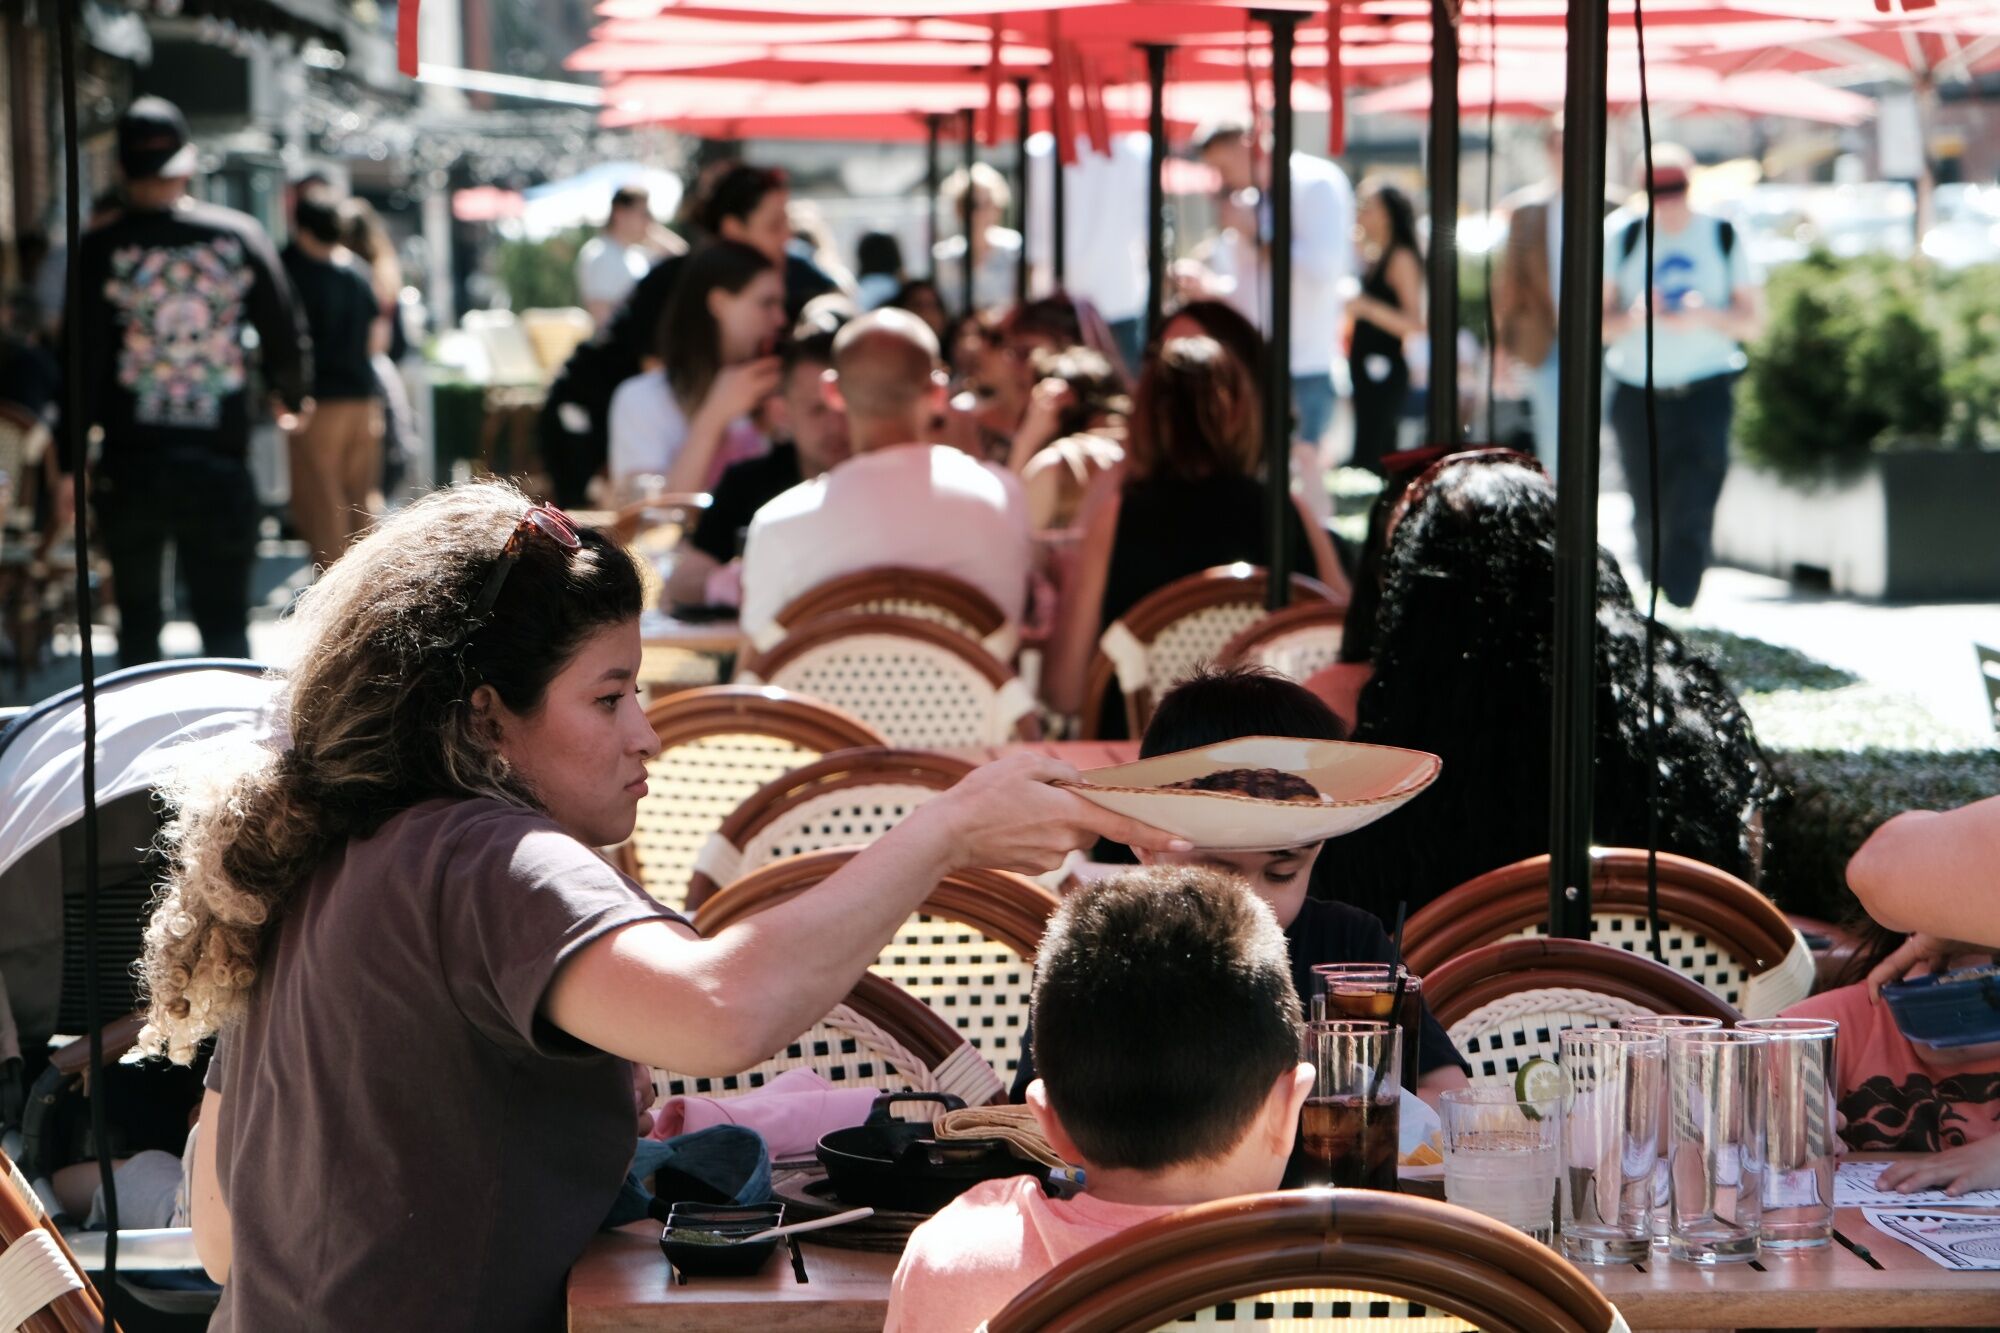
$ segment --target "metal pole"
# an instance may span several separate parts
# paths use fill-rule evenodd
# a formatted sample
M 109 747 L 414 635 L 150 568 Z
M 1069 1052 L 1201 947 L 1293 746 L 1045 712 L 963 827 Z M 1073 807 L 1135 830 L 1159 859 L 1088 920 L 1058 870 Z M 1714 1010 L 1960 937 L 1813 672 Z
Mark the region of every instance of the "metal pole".
M 1595 677 L 1598 475 L 1604 232 L 1601 217 L 1605 178 L 1608 0 L 1570 0 L 1567 21 L 1568 56 L 1563 181 L 1558 344 L 1560 363 L 1557 511 L 1551 761 L 1550 930 L 1557 937 L 1587 938 L 1590 918 Z
M 1025 239 L 1029 231 L 1029 218 L 1031 201 L 1029 141 L 1031 136 L 1031 120 L 1029 102 L 1029 79 L 1019 78 L 1014 81 L 1018 96 L 1017 121 L 1016 195 L 1019 229 L 1023 238 L 1023 251 L 1017 268 L 1015 297 L 1017 304 L 1026 304 L 1030 289 L 1030 266 L 1026 249 Z
M 1432 99 L 1429 124 L 1428 167 L 1431 222 L 1428 261 L 1428 338 L 1429 342 L 1428 445 L 1448 445 L 1459 441 L 1457 386 L 1457 337 L 1459 309 L 1456 239 L 1460 158 L 1459 53 L 1454 15 L 1458 7 L 1454 0 L 1431 0 L 1432 53 L 1431 64 Z
M 1273 96 L 1270 181 L 1267 193 L 1271 221 L 1269 309 L 1271 313 L 1264 427 L 1266 458 L 1267 518 L 1269 543 L 1267 605 L 1274 610 L 1288 603 L 1291 555 L 1286 543 L 1292 501 L 1289 482 L 1291 400 L 1290 349 L 1292 241 L 1293 227 L 1290 161 L 1293 154 L 1293 121 L 1291 105 L 1294 42 L 1300 13 L 1261 10 L 1256 17 L 1270 28 Z
M 963 137 L 963 166 L 965 187 L 960 198 L 960 221 L 965 244 L 963 267 L 963 313 L 969 316 L 975 313 L 974 244 L 975 189 L 972 172 L 977 160 L 977 153 L 975 112 L 968 108 L 961 112 L 961 126 Z
M 927 131 L 926 185 L 927 212 L 926 219 L 927 254 L 929 258 L 927 271 L 935 280 L 937 247 L 940 239 L 938 218 L 940 133 L 942 117 L 941 113 L 930 113 L 925 116 Z
M 1060 117 L 1052 121 L 1051 166 L 1052 173 L 1051 218 L 1052 272 L 1056 291 L 1064 290 L 1066 283 L 1066 172 L 1063 147 L 1060 138 Z M 1054 94 L 1059 97 L 1065 95 L 1065 89 L 1057 87 Z
M 1167 275 L 1164 214 L 1165 210 L 1164 170 L 1167 153 L 1167 142 L 1164 112 L 1164 90 L 1169 47 L 1162 45 L 1148 44 L 1143 46 L 1147 61 L 1150 96 L 1148 122 L 1150 142 L 1150 165 L 1148 183 L 1148 300 L 1145 326 L 1149 340 L 1157 336 L 1162 323 Z

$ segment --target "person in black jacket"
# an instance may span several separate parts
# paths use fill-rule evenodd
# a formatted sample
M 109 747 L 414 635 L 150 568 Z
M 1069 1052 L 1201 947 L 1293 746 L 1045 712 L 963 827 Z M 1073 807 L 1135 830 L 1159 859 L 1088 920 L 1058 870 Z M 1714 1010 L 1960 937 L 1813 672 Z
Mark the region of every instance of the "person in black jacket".
M 310 341 L 271 242 L 255 221 L 242 213 L 192 200 L 187 193 L 196 155 L 179 108 L 155 97 L 135 101 L 119 121 L 116 144 L 128 202 L 119 217 L 84 236 L 79 254 L 81 308 L 68 313 L 83 326 L 86 420 L 73 439 L 99 426 L 103 444 L 93 491 L 120 612 L 119 659 L 127 667 L 159 657 L 164 546 L 173 541 L 205 654 L 246 657 L 249 596 L 259 512 L 248 460 L 252 407 L 248 334 L 254 329 L 258 361 L 283 429 L 294 429 L 310 411 Z

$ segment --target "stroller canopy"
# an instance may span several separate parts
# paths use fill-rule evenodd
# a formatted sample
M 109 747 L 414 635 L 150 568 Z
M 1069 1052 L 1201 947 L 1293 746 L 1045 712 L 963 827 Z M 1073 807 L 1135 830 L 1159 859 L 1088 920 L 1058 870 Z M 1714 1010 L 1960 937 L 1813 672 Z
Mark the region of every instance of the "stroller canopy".
M 219 660 L 155 665 L 112 674 L 98 681 L 97 799 L 102 803 L 152 788 L 172 766 L 190 757 L 190 747 L 273 738 L 281 724 L 273 706 L 280 684 L 255 663 Z M 79 688 L 49 700 L 0 732 L 0 875 L 41 842 L 82 817 L 83 707 Z

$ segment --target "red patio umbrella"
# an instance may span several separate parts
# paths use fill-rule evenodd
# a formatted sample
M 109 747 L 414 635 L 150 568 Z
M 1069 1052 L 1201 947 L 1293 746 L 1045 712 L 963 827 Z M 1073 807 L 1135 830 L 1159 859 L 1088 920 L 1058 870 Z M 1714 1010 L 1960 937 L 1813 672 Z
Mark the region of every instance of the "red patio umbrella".
M 1704 113 L 1789 117 L 1840 125 L 1856 125 L 1874 116 L 1873 100 L 1799 76 L 1776 71 L 1727 76 L 1704 66 L 1649 60 L 1647 70 L 1650 98 L 1655 105 L 1677 106 Z M 1498 65 L 1497 88 L 1493 64 L 1466 65 L 1460 72 L 1459 94 L 1462 105 L 1487 106 L 1491 101 L 1502 114 L 1548 115 L 1563 104 L 1566 74 L 1561 60 L 1520 58 Z M 1354 109 L 1364 114 L 1424 114 L 1430 109 L 1432 90 L 1427 81 L 1415 80 L 1360 97 Z M 1613 61 L 1607 73 L 1607 106 L 1630 106 L 1638 104 L 1640 89 L 1636 62 Z

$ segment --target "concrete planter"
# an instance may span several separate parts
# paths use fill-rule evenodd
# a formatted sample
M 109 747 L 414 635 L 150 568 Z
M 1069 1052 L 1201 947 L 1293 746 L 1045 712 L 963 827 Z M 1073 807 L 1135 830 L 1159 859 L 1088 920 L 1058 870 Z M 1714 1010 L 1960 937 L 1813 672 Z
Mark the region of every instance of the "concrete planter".
M 1943 601 L 2000 597 L 2000 452 L 1938 450 L 1876 454 L 1853 477 L 1809 488 L 1738 460 L 1732 467 L 1717 511 L 1714 540 L 1716 562 L 1786 577 L 1824 579 L 1836 593 L 1892 600 Z

